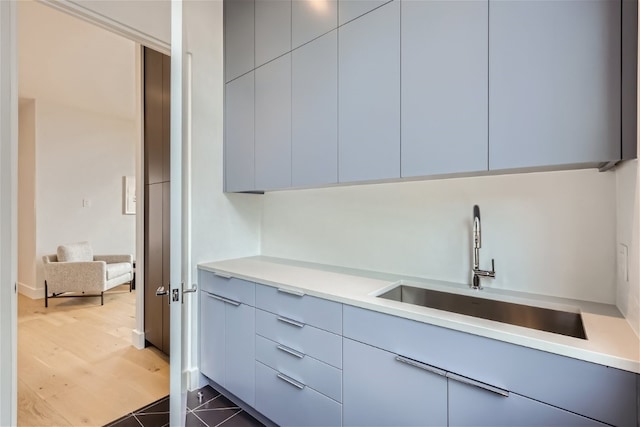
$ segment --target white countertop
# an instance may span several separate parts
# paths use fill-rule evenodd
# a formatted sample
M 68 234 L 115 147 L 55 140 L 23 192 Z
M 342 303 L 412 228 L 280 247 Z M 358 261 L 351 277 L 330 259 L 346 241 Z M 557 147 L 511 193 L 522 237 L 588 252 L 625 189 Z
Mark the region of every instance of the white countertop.
M 200 268 L 267 285 L 299 290 L 310 295 L 464 332 L 612 367 L 640 374 L 640 339 L 616 307 L 611 305 L 487 288 L 480 291 L 471 290 L 467 285 L 324 265 L 269 257 L 258 256 L 198 264 Z M 400 279 L 412 285 L 432 289 L 493 299 L 581 313 L 587 340 L 537 330 L 375 297 L 385 288 L 389 288 Z

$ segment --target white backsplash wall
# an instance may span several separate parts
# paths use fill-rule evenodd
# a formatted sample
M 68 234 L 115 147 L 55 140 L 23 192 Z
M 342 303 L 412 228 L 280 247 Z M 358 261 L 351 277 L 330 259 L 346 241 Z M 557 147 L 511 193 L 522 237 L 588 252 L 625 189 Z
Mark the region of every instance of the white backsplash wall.
M 620 243 L 628 247 L 628 276 L 624 271 L 624 260 L 618 259 L 617 276 L 617 287 L 616 304 L 636 333 L 640 336 L 640 253 L 639 249 L 640 231 L 640 226 L 639 222 L 640 214 L 638 195 L 638 160 L 632 160 L 617 168 L 616 175 L 617 210 L 617 251 L 621 250 Z
M 262 230 L 261 253 L 265 255 L 464 283 L 469 283 L 471 259 L 472 206 L 480 205 L 482 223 L 481 268 L 488 269 L 495 257 L 496 278 L 483 280 L 484 286 L 609 303 L 616 302 L 616 173 L 581 170 L 379 184 L 265 193 Z

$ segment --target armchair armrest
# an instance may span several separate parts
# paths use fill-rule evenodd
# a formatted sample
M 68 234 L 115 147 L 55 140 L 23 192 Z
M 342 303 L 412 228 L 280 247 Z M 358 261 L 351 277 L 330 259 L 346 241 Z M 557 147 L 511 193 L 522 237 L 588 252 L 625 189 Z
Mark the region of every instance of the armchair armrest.
M 127 262 L 132 264 L 133 260 L 132 255 L 94 255 L 94 261 L 103 261 L 109 264 L 114 263 Z
M 48 263 L 44 265 L 45 277 L 49 291 L 54 293 L 65 292 L 101 292 L 105 290 L 106 280 L 106 263 L 103 261 L 87 261 L 85 262 L 58 262 Z

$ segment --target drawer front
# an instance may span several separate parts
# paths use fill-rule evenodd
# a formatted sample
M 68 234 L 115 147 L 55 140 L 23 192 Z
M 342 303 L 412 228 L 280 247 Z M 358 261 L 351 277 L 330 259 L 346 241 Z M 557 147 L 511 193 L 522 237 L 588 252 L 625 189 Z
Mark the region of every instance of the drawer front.
M 335 401 L 315 391 L 303 384 L 292 379 L 256 361 L 256 409 L 277 424 L 284 427 L 291 426 L 340 426 L 342 422 L 342 405 Z
M 256 360 L 261 362 L 275 370 L 280 372 L 297 381 L 305 384 L 309 387 L 337 401 L 342 403 L 342 371 L 336 368 L 304 354 L 258 335 L 256 335 L 255 350 L 256 348 Z
M 257 309 L 256 312 L 256 333 L 264 337 L 288 347 L 296 351 L 312 357 L 340 369 L 342 368 L 342 340 L 340 336 L 306 324 L 291 320 L 285 317 L 280 316 Z
M 255 283 L 240 279 L 224 276 L 208 271 L 199 269 L 199 282 L 202 290 L 231 300 L 236 302 L 240 302 L 251 306 L 255 306 Z
M 390 351 L 454 373 L 613 425 L 637 425 L 636 395 L 636 375 L 632 373 L 491 339 L 381 313 L 344 305 L 344 336 L 365 343 Z
M 284 288 L 278 288 L 262 285 L 256 285 L 256 307 L 280 315 L 341 335 L 342 333 L 342 304 L 327 300 L 306 295 L 298 295 L 290 293 Z

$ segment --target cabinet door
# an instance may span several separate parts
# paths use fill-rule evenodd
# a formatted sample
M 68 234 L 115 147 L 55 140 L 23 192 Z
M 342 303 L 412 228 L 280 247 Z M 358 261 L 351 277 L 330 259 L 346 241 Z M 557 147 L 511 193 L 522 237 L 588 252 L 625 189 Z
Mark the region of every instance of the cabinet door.
M 291 186 L 291 54 L 287 54 L 255 70 L 255 177 L 256 189 L 261 190 L 284 188 Z
M 325 0 L 321 1 L 315 0 L 294 0 L 292 3 L 292 47 L 294 49 L 336 28 L 337 28 L 337 0 Z
M 602 426 L 606 425 L 591 419 L 533 400 L 512 393 L 506 397 L 478 387 L 453 380 L 449 380 L 448 388 L 449 426 L 490 426 L 494 427 L 503 426 Z
M 254 68 L 254 0 L 224 0 L 224 34 L 225 52 L 224 56 L 225 60 L 225 82 L 232 80 Z
M 393 1 L 339 28 L 339 182 L 345 182 L 395 178 L 400 177 L 400 1 Z
M 365 14 L 390 1 L 391 0 L 339 0 L 339 25 L 342 25 Z
M 225 85 L 225 190 L 229 192 L 242 191 L 250 191 L 255 189 L 254 174 L 254 73 L 251 72 Z
M 343 346 L 344 351 L 343 372 L 343 410 L 345 426 L 447 426 L 447 381 L 445 377 L 396 360 L 396 355 L 349 339 L 344 339 Z
M 201 373 L 221 385 L 225 387 L 225 329 L 226 325 L 225 316 L 225 303 L 206 292 L 201 292 L 200 297 L 200 365 Z
M 255 0 L 255 66 L 258 67 L 266 63 L 291 50 L 291 8 L 292 10 L 291 0 Z
M 402 2 L 402 129 L 401 134 L 402 176 L 407 177 L 488 170 L 488 1 L 465 0 L 457 1 L 410 0 Z
M 524 167 L 597 162 L 620 159 L 620 148 L 621 2 L 608 0 L 575 1 L 567 0 L 545 1 L 491 1 L 489 12 L 489 150 L 489 166 L 491 170 Z
M 292 426 L 298 427 L 309 426 L 320 426 L 324 427 L 341 426 L 341 415 L 342 406 L 337 402 L 321 394 L 304 384 L 291 378 L 284 374 L 274 370 L 259 362 L 256 362 L 256 403 L 255 408 L 278 425 L 283 427 Z
M 226 303 L 226 326 L 225 347 L 226 351 L 225 358 L 225 386 L 228 390 L 248 404 L 253 406 L 255 399 L 255 308 L 243 304 L 237 305 Z
M 292 186 L 320 185 L 337 182 L 337 160 L 338 143 L 337 139 L 338 113 L 337 95 L 338 87 L 337 64 L 337 30 L 325 35 L 295 50 L 292 55 Z

